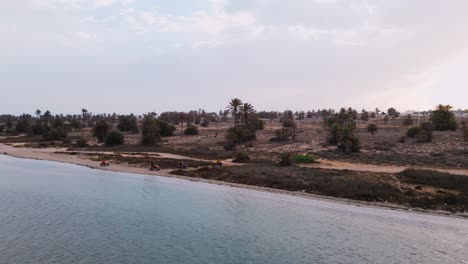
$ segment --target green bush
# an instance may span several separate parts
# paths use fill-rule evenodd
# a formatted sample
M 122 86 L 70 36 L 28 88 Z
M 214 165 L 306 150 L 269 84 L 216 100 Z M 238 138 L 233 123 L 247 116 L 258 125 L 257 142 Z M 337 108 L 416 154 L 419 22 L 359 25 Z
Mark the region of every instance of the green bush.
M 412 127 L 408 129 L 406 133 L 406 136 L 410 138 L 414 138 L 420 133 L 422 129 L 419 127 Z
M 188 125 L 188 126 L 184 131 L 184 135 L 198 135 L 199 133 L 199 132 L 198 128 L 194 125 Z
M 247 153 L 242 151 L 236 153 L 232 161 L 232 162 L 239 163 L 245 163 L 250 161 L 251 159 Z
M 315 163 L 317 162 L 315 158 L 310 155 L 307 154 L 303 155 L 297 154 L 292 157 L 292 161 L 296 163 L 308 164 Z
M 105 140 L 105 145 L 109 146 L 113 146 L 122 145 L 124 142 L 124 138 L 123 134 L 117 131 L 113 131 L 109 133 L 108 133 Z
M 157 120 L 157 124 L 158 124 L 161 137 L 168 137 L 173 136 L 174 131 L 176 130 L 175 126 L 172 125 L 167 122 L 166 122 L 162 120 Z

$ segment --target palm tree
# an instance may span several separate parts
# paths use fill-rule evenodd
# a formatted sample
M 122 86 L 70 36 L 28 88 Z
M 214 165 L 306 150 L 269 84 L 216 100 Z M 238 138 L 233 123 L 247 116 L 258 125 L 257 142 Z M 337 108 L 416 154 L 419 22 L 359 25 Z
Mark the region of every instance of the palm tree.
M 248 103 L 244 103 L 240 108 L 241 118 L 242 116 L 242 121 L 246 127 L 248 124 L 249 116 L 255 112 L 253 105 L 252 105 Z
M 238 121 L 238 116 L 239 108 L 241 107 L 242 103 L 242 102 L 240 99 L 236 98 L 233 99 L 232 98 L 227 107 L 228 111 L 233 115 L 234 119 L 234 124 L 237 125 Z
M 35 112 L 35 113 L 38 118 L 41 114 L 41 110 L 37 109 Z

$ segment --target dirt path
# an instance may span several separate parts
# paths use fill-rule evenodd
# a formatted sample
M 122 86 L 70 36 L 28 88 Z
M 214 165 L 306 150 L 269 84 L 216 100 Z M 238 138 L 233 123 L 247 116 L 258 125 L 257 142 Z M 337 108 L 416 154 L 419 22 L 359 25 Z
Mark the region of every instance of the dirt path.
M 322 159 L 320 163 L 307 165 L 300 165 L 306 167 L 320 168 L 327 169 L 344 170 L 361 171 L 370 172 L 393 173 L 399 173 L 409 168 L 419 169 L 434 170 L 453 174 L 462 175 L 468 176 L 468 170 L 464 169 L 450 169 L 438 168 L 419 166 L 407 166 L 385 165 L 375 165 L 337 161 L 326 160 Z

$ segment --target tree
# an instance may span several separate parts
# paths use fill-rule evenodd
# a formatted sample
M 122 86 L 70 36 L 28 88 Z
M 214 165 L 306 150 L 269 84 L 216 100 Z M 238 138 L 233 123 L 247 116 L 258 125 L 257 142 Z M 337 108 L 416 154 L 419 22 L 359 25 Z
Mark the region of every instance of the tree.
M 117 127 L 120 131 L 127 132 L 131 132 L 135 134 L 139 133 L 139 130 L 137 118 L 132 114 L 131 115 L 125 116 L 119 116 L 119 122 L 117 126 Z
M 450 130 L 454 131 L 458 129 L 458 124 L 455 116 L 451 109 L 452 109 L 452 106 L 448 105 L 441 105 L 441 104 L 431 113 L 430 120 L 433 125 L 435 130 L 439 131 L 443 131 Z
M 29 130 L 31 126 L 32 121 L 32 117 L 30 115 L 24 114 L 18 118 L 18 119 L 15 130 L 20 133 L 27 133 Z M 8 126 L 8 123 L 7 124 Z
M 390 116 L 392 116 L 392 118 L 396 118 L 399 117 L 400 113 L 394 108 L 392 107 L 388 109 L 387 114 Z
M 103 119 L 99 119 L 101 120 L 98 120 L 93 128 L 93 136 L 97 138 L 98 142 L 100 143 L 104 142 L 105 138 L 109 132 L 110 128 L 109 124 Z
M 361 119 L 363 121 L 368 121 L 369 119 L 369 113 L 365 110 L 364 109 L 362 110 Z
M 292 139 L 295 140 L 296 138 L 296 123 L 295 123 L 293 118 L 289 118 L 289 117 L 285 119 L 284 119 L 282 124 L 283 128 L 285 128 L 292 131 Z M 289 132 L 288 133 L 289 135 Z
M 41 110 L 38 109 L 35 111 L 36 117 L 37 115 L 38 119 L 41 114 Z
M 389 120 L 388 114 L 387 116 L 386 114 L 383 120 L 384 124 L 388 124 Z
M 327 143 L 331 145 L 337 146 L 338 150 L 345 153 L 351 153 L 360 152 L 360 143 L 358 138 L 354 135 L 355 123 L 351 121 L 354 116 L 355 111 L 351 109 L 347 110 L 343 108 L 340 112 L 332 116 L 325 119 L 325 123 L 328 129 Z
M 249 103 L 245 103 L 240 107 L 240 111 L 242 122 L 245 126 L 248 126 L 249 124 L 249 119 L 250 115 L 255 113 L 254 107 L 250 104 Z
M 372 123 L 367 126 L 367 131 L 373 135 L 377 132 L 378 128 L 378 126 L 374 123 Z
M 157 125 L 159 126 L 160 134 L 161 137 L 168 137 L 173 136 L 173 134 L 176 129 L 176 127 L 170 124 L 169 123 L 162 120 L 157 120 Z
M 108 133 L 105 139 L 105 144 L 108 146 L 113 146 L 122 145 L 124 142 L 124 138 L 123 134 L 117 131 L 113 131 L 109 133 Z
M 227 107 L 227 109 L 232 115 L 234 119 L 234 125 L 236 126 L 238 122 L 238 116 L 240 106 L 241 108 L 242 102 L 240 99 L 236 98 L 233 99 L 232 98 Z
M 152 116 L 148 115 L 143 119 L 142 126 L 142 131 L 141 144 L 144 145 L 156 145 L 161 139 L 160 131 L 157 120 Z

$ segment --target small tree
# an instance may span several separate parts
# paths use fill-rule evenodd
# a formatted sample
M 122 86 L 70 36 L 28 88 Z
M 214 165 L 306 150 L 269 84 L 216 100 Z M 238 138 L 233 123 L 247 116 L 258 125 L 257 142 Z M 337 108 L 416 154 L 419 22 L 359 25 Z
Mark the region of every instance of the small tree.
M 283 128 L 288 128 L 286 129 L 291 130 L 292 134 L 292 139 L 295 140 L 296 134 L 296 123 L 295 123 L 293 118 L 285 118 L 283 121 L 282 126 L 283 124 Z
M 99 119 L 101 120 L 98 120 L 93 128 L 93 136 L 97 138 L 98 142 L 100 143 L 104 142 L 105 138 L 109 132 L 110 128 L 110 125 L 103 119 Z
M 441 131 L 451 130 L 454 131 L 458 129 L 458 124 L 456 118 L 454 114 L 451 110 L 453 106 L 447 105 L 439 105 L 431 114 L 431 115 L 430 119 L 434 127 L 434 130 Z
M 463 140 L 466 145 L 468 145 L 468 127 L 464 127 L 462 130 Z
M 194 125 L 190 124 L 191 125 L 188 125 L 186 129 L 184 131 L 184 135 L 198 135 L 199 133 L 199 132 L 198 128 Z
M 404 118 L 403 123 L 403 125 L 406 126 L 412 126 L 413 124 L 412 116 L 409 114 Z
M 124 142 L 124 138 L 123 134 L 117 131 L 113 131 L 109 133 L 108 133 L 107 137 L 106 135 L 105 144 L 108 146 L 113 146 L 122 145 Z
M 373 135 L 377 132 L 378 128 L 378 126 L 376 124 L 372 123 L 367 126 L 367 131 Z
M 156 145 L 161 140 L 160 131 L 157 120 L 152 116 L 147 115 L 144 119 L 142 125 L 142 132 L 141 143 L 144 145 Z

